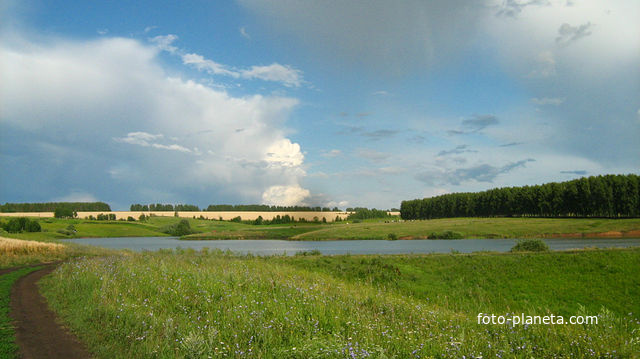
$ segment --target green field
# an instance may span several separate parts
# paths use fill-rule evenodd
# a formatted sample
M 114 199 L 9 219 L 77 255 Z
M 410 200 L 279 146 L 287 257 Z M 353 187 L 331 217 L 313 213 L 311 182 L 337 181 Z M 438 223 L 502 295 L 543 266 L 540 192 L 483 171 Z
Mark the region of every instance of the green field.
M 459 232 L 465 238 L 517 238 L 548 237 L 554 235 L 568 233 L 584 233 L 587 238 L 591 234 L 612 231 L 625 231 L 640 230 L 640 219 L 590 219 L 560 218 L 556 219 L 540 218 L 453 218 L 449 219 L 421 220 L 398 222 L 388 222 L 383 221 L 334 225 L 311 232 L 292 237 L 292 239 L 301 240 L 358 239 L 387 239 L 389 234 L 393 233 L 399 238 L 426 238 L 433 232 L 439 233 L 447 231 Z
M 305 240 L 364 239 L 388 239 L 391 233 L 400 239 L 410 239 L 427 238 L 432 235 L 449 231 L 457 232 L 464 238 L 517 238 L 548 237 L 561 234 L 570 234 L 577 233 L 589 237 L 601 232 L 616 231 L 626 232 L 640 230 L 640 219 L 577 219 L 573 218 L 563 219 L 533 218 L 455 218 L 445 219 L 410 221 L 386 220 L 368 220 L 361 223 L 348 222 L 317 225 L 277 226 L 264 226 L 238 225 L 232 228 L 212 231 L 197 234 L 184 238 L 203 239 L 282 239 Z
M 224 221 L 193 219 L 189 218 L 190 225 L 195 234 L 182 238 L 186 239 L 282 239 L 305 240 L 358 239 L 388 239 L 390 234 L 400 239 L 427 238 L 435 234 L 451 231 L 459 234 L 464 238 L 516 238 L 549 237 L 564 234 L 574 234 L 583 235 L 588 238 L 602 232 L 615 231 L 621 232 L 640 231 L 640 219 L 540 218 L 459 218 L 411 221 L 389 220 L 367 220 L 360 223 L 347 222 L 327 223 L 297 223 L 285 225 L 256 225 Z M 8 237 L 35 240 L 52 240 L 70 238 L 97 237 L 119 237 L 168 236 L 162 231 L 167 227 L 178 222 L 181 218 L 169 217 L 150 217 L 146 222 L 107 221 L 93 221 L 78 219 L 39 219 L 43 232 L 32 233 L 0 234 Z M 61 234 L 69 225 L 73 225 L 77 232 L 70 234 Z
M 40 269 L 40 267 L 34 267 L 30 268 L 23 268 L 7 274 L 0 275 L 0 358 L 7 358 L 5 359 L 17 358 L 18 348 L 15 342 L 15 332 L 11 324 L 11 321 L 8 315 L 9 313 L 11 287 L 19 278 L 33 271 Z
M 162 357 L 181 358 L 219 357 L 316 358 L 373 357 L 377 358 L 444 357 L 630 357 L 640 352 L 640 276 L 640 249 L 562 252 L 535 254 L 482 254 L 464 255 L 374 256 L 240 257 L 217 252 L 167 251 L 81 260 L 63 265 L 42 283 L 44 294 L 53 307 L 99 358 Z M 598 315 L 598 325 L 484 325 L 476 323 L 478 313 L 502 315 L 521 312 L 535 315 Z

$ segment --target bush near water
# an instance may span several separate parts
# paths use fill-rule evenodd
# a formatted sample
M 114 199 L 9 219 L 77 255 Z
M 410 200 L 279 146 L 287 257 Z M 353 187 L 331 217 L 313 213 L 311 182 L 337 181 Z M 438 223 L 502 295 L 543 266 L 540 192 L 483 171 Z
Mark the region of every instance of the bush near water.
M 543 240 L 539 239 L 526 239 L 522 240 L 519 240 L 516 245 L 512 247 L 511 252 L 544 252 L 550 250 L 547 244 Z

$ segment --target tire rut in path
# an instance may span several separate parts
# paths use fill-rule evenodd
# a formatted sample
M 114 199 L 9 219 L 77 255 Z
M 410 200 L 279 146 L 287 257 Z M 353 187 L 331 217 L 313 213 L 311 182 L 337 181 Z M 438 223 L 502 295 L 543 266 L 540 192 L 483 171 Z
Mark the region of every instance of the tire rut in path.
M 48 265 L 44 268 L 28 274 L 18 279 L 12 288 L 10 302 L 10 316 L 13 321 L 16 332 L 16 342 L 20 349 L 19 356 L 25 359 L 37 359 L 42 358 L 59 359 L 79 359 L 91 357 L 85 347 L 75 336 L 56 322 L 56 316 L 48 307 L 47 303 L 40 293 L 37 283 L 42 277 L 50 273 L 55 269 L 56 265 Z

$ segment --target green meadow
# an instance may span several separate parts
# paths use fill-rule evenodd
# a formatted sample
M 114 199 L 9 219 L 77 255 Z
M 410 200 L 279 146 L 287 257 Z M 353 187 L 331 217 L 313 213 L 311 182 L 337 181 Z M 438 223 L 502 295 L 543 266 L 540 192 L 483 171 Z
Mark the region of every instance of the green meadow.
M 265 257 L 237 256 L 220 252 L 164 251 L 81 259 L 64 264 L 41 283 L 43 292 L 51 305 L 99 358 L 204 358 L 208 357 L 307 358 L 355 358 L 498 357 L 521 358 L 544 357 L 635 357 L 640 351 L 640 276 L 640 249 L 512 254 L 365 256 L 327 256 Z M 501 315 L 520 312 L 534 315 L 590 315 L 598 317 L 598 324 L 566 325 L 478 325 L 478 313 Z
M 534 238 L 558 236 L 565 234 L 576 234 L 587 238 L 595 236 L 599 233 L 614 231 L 624 233 L 632 231 L 640 231 L 640 219 L 559 218 L 461 218 L 403 221 L 396 217 L 388 219 L 376 219 L 327 223 L 299 223 L 263 225 L 223 221 L 188 218 L 191 229 L 194 233 L 181 238 L 198 240 L 217 239 L 280 239 L 303 240 L 364 239 L 397 239 L 439 238 L 439 234 L 450 232 L 461 238 Z M 127 237 L 168 236 L 165 229 L 179 222 L 182 218 L 170 217 L 149 217 L 145 222 L 102 221 L 79 219 L 63 219 L 47 218 L 38 220 L 42 227 L 42 232 L 4 233 L 3 236 L 22 239 L 47 241 L 69 238 L 98 237 Z M 69 226 L 73 226 L 74 232 L 68 232 Z

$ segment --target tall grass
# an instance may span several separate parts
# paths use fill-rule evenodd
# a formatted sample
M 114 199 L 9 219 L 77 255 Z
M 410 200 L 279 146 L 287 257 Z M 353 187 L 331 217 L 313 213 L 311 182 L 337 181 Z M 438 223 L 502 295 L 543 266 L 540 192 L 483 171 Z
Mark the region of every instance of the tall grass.
M 100 358 L 148 357 L 153 358 L 249 357 L 264 358 L 412 358 L 436 356 L 441 357 L 542 357 L 629 356 L 640 350 L 638 339 L 639 324 L 634 316 L 620 316 L 606 310 L 600 311 L 601 320 L 599 325 L 532 326 L 480 325 L 476 323 L 477 312 L 459 312 L 445 305 L 439 305 L 379 286 L 337 278 L 326 273 L 314 272 L 282 263 L 276 258 L 237 257 L 216 252 L 180 251 L 176 253 L 162 252 L 77 260 L 63 265 L 42 282 L 45 296 L 51 304 Z M 303 259 L 322 261 L 327 257 L 314 256 Z

